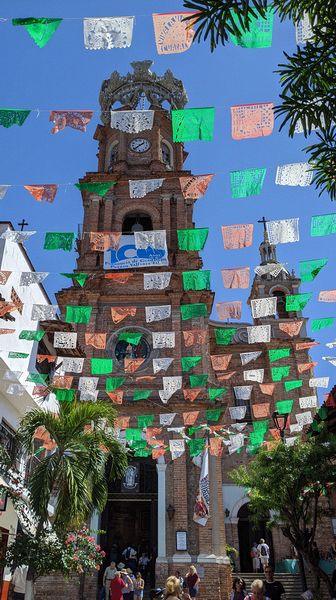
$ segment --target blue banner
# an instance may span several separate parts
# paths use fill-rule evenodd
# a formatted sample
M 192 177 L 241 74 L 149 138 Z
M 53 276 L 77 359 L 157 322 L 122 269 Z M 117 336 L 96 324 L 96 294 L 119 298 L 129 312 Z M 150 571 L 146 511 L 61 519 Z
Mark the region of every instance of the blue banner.
M 167 247 L 165 243 L 163 248 L 153 248 L 149 246 L 145 249 L 136 248 L 135 244 L 134 235 L 123 235 L 120 240 L 120 245 L 118 250 L 110 249 L 104 252 L 104 268 L 109 270 L 113 269 L 117 270 L 149 267 L 156 266 L 169 266 Z

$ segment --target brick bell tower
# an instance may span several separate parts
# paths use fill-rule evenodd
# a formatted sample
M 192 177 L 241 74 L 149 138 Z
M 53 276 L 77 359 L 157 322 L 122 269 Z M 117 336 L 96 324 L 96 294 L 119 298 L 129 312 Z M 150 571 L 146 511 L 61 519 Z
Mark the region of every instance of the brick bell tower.
M 155 559 L 156 584 L 163 584 L 166 576 L 178 570 L 184 575 L 190 564 L 194 563 L 201 574 L 201 597 L 210 600 L 227 598 L 230 587 L 230 565 L 226 552 L 222 491 L 221 457 L 209 456 L 210 516 L 204 527 L 193 521 L 194 506 L 198 490 L 200 471 L 191 460 L 188 450 L 173 461 L 168 446 L 171 439 L 182 439 L 178 429 L 184 426 L 183 412 L 200 411 L 197 424 L 206 422 L 205 410 L 215 406 L 208 399 L 206 386 L 192 403 L 182 392 L 190 387 L 189 373 L 182 373 L 181 357 L 200 356 L 201 360 L 190 372 L 195 375 L 208 374 L 208 386 L 217 384 L 211 368 L 208 335 L 208 315 L 181 320 L 181 305 L 204 304 L 210 316 L 214 294 L 210 289 L 184 291 L 182 272 L 200 270 L 203 264 L 198 252 L 179 250 L 177 230 L 193 229 L 193 206 L 196 199 L 186 199 L 181 191 L 180 177 L 193 177 L 190 171 L 183 170 L 187 156 L 182 143 L 173 143 L 170 109 L 182 109 L 188 101 L 183 85 L 169 70 L 162 77 L 150 72 L 151 61 L 132 62 L 133 73 L 122 76 L 115 71 L 102 85 L 100 96 L 102 126 L 98 125 L 94 137 L 99 143 L 97 172 L 89 172 L 80 180 L 81 184 L 114 182 L 103 198 L 93 191 L 83 191 L 84 221 L 77 242 L 78 258 L 76 271 L 90 274 L 83 289 L 76 284 L 59 292 L 57 298 L 63 316 L 66 305 L 89 306 L 93 308 L 88 325 L 75 324 L 79 343 L 85 350 L 86 358 L 82 376 L 91 377 L 90 358 L 113 358 L 113 374 L 107 377 L 123 377 L 123 384 L 113 393 L 106 393 L 106 376 L 100 376 L 93 396 L 115 402 L 120 417 L 130 417 L 129 427 L 136 428 L 138 415 L 154 415 L 153 427 L 159 428 L 158 439 L 163 440 L 166 451 L 156 461 L 151 457 L 134 459 L 140 466 L 140 476 L 148 468 L 154 469 L 155 481 L 152 495 L 147 498 L 140 482 L 139 494 L 129 491 L 124 497 L 117 486 L 111 488 L 108 503 L 101 520 L 101 527 L 108 532 L 102 542 L 108 552 L 113 542 L 124 543 L 134 542 L 134 536 L 126 539 L 125 520 L 118 522 L 118 510 L 126 497 L 137 507 L 128 517 L 135 533 L 136 521 L 145 501 L 152 502 L 149 519 L 151 534 L 149 550 Z M 166 232 L 167 257 L 157 254 L 157 264 L 146 266 L 146 248 L 138 249 L 134 242 L 137 232 Z M 141 197 L 131 197 L 129 182 L 155 180 L 163 180 L 161 185 Z M 164 389 L 163 377 L 182 377 L 182 387 L 167 399 L 158 393 Z M 136 111 L 131 125 L 111 128 L 111 109 L 121 116 L 121 111 Z M 106 344 L 104 349 L 85 344 L 85 333 L 106 333 Z M 152 127 L 144 128 L 137 115 L 140 110 L 155 111 Z M 168 313 L 159 320 L 148 318 L 147 310 L 153 307 L 166 307 Z M 161 413 L 175 415 L 172 426 L 176 430 L 169 432 L 160 422 Z M 96 244 L 93 233 L 107 234 L 112 232 L 111 243 Z M 141 341 L 135 345 L 119 338 L 129 334 L 141 334 Z M 125 309 L 126 316 L 118 322 L 112 318 L 112 309 Z M 134 401 L 134 391 L 151 391 L 150 398 Z M 157 372 L 158 359 L 172 359 L 164 369 Z M 186 331 L 191 333 L 192 345 L 186 344 Z M 156 334 L 168 333 L 157 344 Z M 164 285 L 159 275 L 165 273 L 167 278 Z

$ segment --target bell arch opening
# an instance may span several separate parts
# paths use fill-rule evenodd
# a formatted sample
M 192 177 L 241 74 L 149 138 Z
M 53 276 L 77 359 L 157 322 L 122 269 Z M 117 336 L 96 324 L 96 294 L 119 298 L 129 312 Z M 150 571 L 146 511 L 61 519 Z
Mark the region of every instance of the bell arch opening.
M 151 217 L 148 214 L 140 212 L 132 212 L 126 214 L 123 220 L 122 231 L 123 235 L 132 234 L 137 231 L 149 231 L 153 230 L 153 226 Z
M 282 290 L 273 290 L 272 292 L 272 296 L 277 298 L 277 317 L 280 319 L 288 318 L 288 313 L 286 310 L 286 293 Z

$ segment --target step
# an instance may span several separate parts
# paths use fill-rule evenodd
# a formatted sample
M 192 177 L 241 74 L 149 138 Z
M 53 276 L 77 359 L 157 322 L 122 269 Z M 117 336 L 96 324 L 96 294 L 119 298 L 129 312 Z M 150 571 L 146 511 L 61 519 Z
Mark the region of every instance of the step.
M 274 578 L 282 583 L 285 589 L 286 597 L 292 600 L 300 600 L 302 592 L 302 586 L 300 574 L 282 573 L 275 573 Z M 259 579 L 264 580 L 264 576 L 263 573 L 232 573 L 233 577 L 241 577 L 245 581 L 248 593 L 250 592 L 252 583 L 255 579 Z

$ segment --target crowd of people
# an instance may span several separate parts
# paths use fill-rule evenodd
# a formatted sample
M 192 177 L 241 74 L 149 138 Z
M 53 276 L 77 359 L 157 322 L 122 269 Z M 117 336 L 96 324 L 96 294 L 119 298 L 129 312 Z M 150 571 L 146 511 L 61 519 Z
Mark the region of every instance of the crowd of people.
M 105 600 L 142 600 L 144 591 L 144 580 L 139 570 L 134 576 L 130 567 L 126 568 L 123 562 L 116 566 L 114 562 L 105 570 L 104 579 L 104 586 Z M 241 578 L 237 577 L 233 580 L 233 586 L 229 600 L 286 600 L 284 587 L 281 582 L 274 579 L 274 571 L 268 563 L 264 569 L 265 580 L 255 579 L 251 586 L 251 592 L 249 593 L 246 587 L 245 581 Z M 197 597 L 199 589 L 199 585 L 201 581 L 195 566 L 191 565 L 184 578 L 178 570 L 174 575 L 167 578 L 164 591 L 165 600 L 192 600 Z
M 110 553 L 110 563 L 104 571 L 103 584 L 100 595 L 100 600 L 142 600 L 146 581 L 149 573 L 150 563 L 151 560 L 144 551 L 138 559 L 138 551 L 130 544 L 126 546 L 121 553 L 117 544 L 113 544 Z
M 274 579 L 274 572 L 271 566 L 267 565 L 264 570 L 264 580 L 256 579 L 251 583 L 251 593 L 248 593 L 244 579 L 237 577 L 233 581 L 233 588 L 229 600 L 285 600 L 285 590 L 281 582 Z
M 105 569 L 101 596 L 101 600 L 142 600 L 150 562 L 150 558 L 143 552 L 138 560 L 136 550 L 131 546 L 127 546 L 121 554 L 123 561 L 118 563 L 112 559 L 109 566 Z M 270 563 L 270 548 L 262 537 L 259 543 L 255 542 L 251 549 L 251 555 L 254 573 L 264 573 L 264 579 L 258 578 L 253 581 L 249 592 L 243 578 L 238 577 L 234 578 L 232 591 L 229 600 L 286 600 L 284 587 L 281 582 L 274 579 L 274 571 Z M 194 600 L 198 595 L 200 579 L 195 566 L 191 565 L 184 577 L 178 570 L 166 580 L 164 595 L 166 600 Z M 336 544 L 333 545 L 330 551 L 336 557 Z M 315 542 L 316 552 L 318 552 L 317 546 Z M 312 600 L 307 597 L 303 600 Z
M 149 560 L 144 553 L 135 566 L 139 568 L 134 572 L 129 565 L 132 558 L 131 552 L 126 552 L 125 557 L 129 566 L 121 562 L 116 565 L 115 561 L 111 561 L 109 566 L 105 570 L 103 580 L 103 587 L 101 591 L 100 600 L 142 600 L 143 598 L 147 568 Z M 168 578 L 166 582 L 165 593 L 166 597 L 172 599 L 175 593 L 178 593 L 177 600 L 191 600 L 195 599 L 198 593 L 198 587 L 200 580 L 195 567 L 191 565 L 185 577 L 182 577 L 180 572 L 176 571 L 175 575 Z

